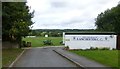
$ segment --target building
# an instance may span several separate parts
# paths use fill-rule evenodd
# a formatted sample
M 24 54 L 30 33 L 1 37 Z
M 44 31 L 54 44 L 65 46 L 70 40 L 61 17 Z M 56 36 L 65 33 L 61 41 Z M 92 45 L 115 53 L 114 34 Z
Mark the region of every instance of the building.
M 99 32 L 95 33 L 97 32 L 92 33 L 94 32 L 88 33 L 84 32 L 86 33 L 74 33 L 76 32 L 72 33 L 70 32 L 66 32 L 64 33 L 63 34 L 63 44 L 64 42 L 65 46 L 68 46 L 70 50 L 71 49 L 90 49 L 92 47 L 93 48 L 97 48 L 95 47 L 100 48 L 107 48 L 114 49 L 112 48 L 117 49 L 118 48 L 117 45 L 118 45 L 117 41 L 117 37 L 116 33 L 112 32 L 101 32 L 103 33 Z

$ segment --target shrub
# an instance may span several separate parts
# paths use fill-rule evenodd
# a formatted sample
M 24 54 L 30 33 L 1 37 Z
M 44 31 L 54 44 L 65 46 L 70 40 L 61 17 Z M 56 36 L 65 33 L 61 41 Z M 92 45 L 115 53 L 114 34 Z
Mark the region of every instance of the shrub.
M 43 41 L 44 45 L 53 45 L 52 41 L 50 40 L 45 40 Z
M 100 49 L 102 50 L 110 50 L 110 48 L 106 47 L 102 48 Z
M 113 48 L 112 50 L 118 50 L 114 48 Z
M 108 47 L 104 47 L 100 48 L 96 47 L 90 47 L 90 50 L 110 50 L 110 48 Z
M 69 50 L 69 46 L 67 46 L 63 49 L 68 50 Z
M 22 43 L 22 45 L 20 46 L 25 47 L 28 45 L 26 45 L 26 41 L 22 41 L 21 45 Z
M 96 47 L 90 47 L 90 50 L 98 50 L 100 48 Z
M 60 41 L 60 44 L 63 44 L 63 41 Z
M 27 42 L 26 46 L 27 44 L 27 47 L 31 47 L 31 42 Z

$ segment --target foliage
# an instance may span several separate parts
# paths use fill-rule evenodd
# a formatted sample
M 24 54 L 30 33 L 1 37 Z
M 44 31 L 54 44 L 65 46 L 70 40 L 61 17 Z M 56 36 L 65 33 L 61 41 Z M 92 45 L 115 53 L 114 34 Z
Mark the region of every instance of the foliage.
M 102 48 L 98 47 L 89 47 L 91 48 L 87 50 L 110 50 L 110 48 L 108 47 L 100 47 Z
M 26 42 L 27 41 L 22 41 L 21 44 L 22 47 L 27 47 Z
M 50 40 L 45 40 L 43 41 L 44 45 L 53 45 L 52 41 Z
M 31 42 L 21 41 L 21 42 L 20 46 L 23 47 L 31 47 Z
M 61 42 L 60 40 L 60 44 L 64 45 L 62 40 Z
M 65 46 L 64 50 L 69 50 L 69 46 Z
M 117 33 L 120 33 L 120 27 L 119 29 L 120 25 L 120 4 L 117 5 L 117 6 L 110 9 L 108 9 L 104 12 L 101 13 L 97 16 L 95 24 L 96 24 L 97 28 L 97 30 L 108 31 L 113 31 Z
M 32 36 L 40 36 L 44 37 L 46 33 L 48 35 L 50 36 L 48 37 L 62 37 L 63 32 L 93 32 L 97 30 L 91 29 L 85 29 L 87 30 L 79 29 L 34 29 L 36 30 L 31 30 L 33 31 L 29 34 Z
M 3 26 L 2 31 L 2 35 L 4 39 L 2 40 L 5 41 L 20 41 L 21 39 L 21 37 L 25 37 L 30 31 L 30 27 L 33 23 L 31 20 L 31 19 L 33 16 L 34 12 L 31 12 L 31 14 L 28 6 L 27 6 L 25 2 L 3 2 L 2 5 L 2 21 L 3 19 L 2 26 Z

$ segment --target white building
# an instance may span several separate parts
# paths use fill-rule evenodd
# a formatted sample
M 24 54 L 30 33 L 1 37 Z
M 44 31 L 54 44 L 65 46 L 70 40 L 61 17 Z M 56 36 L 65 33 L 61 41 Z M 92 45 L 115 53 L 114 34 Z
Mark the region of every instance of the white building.
M 96 48 L 97 47 L 98 48 L 102 48 L 106 47 L 111 49 L 115 48 L 113 49 L 116 49 L 117 39 L 117 35 L 114 33 L 63 33 L 63 44 L 64 42 L 65 46 L 68 46 L 70 50 L 71 49 L 90 49 L 91 47 Z
M 45 36 L 46 37 L 48 37 L 47 33 Z

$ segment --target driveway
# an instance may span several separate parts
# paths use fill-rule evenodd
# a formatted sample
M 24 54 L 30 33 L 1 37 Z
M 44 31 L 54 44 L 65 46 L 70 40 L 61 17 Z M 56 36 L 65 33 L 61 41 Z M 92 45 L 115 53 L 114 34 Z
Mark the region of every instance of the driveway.
M 14 67 L 76 67 L 76 65 L 75 65 L 66 59 L 62 57 L 53 51 L 53 50 L 57 48 L 57 49 L 61 47 L 48 47 L 46 48 L 35 48 L 27 49 L 22 56 L 13 66 Z

